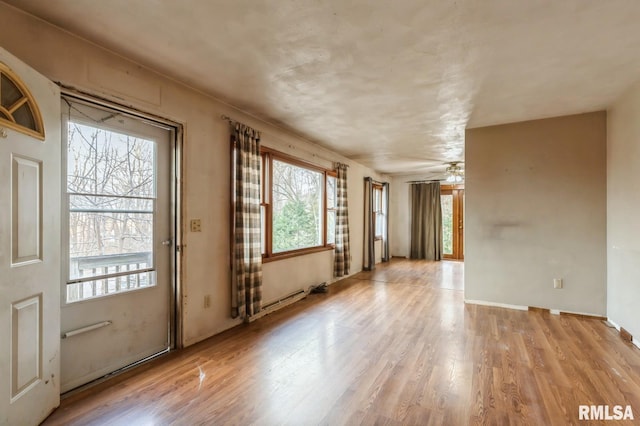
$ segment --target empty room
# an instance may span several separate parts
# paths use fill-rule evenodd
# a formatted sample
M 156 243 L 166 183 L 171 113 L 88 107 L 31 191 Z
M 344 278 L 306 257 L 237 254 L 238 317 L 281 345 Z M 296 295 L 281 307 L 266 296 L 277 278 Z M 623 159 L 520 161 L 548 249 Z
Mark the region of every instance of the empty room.
M 329 0 L 223 1 L 119 0 L 0 0 L 0 425 L 496 425 L 637 424 L 640 414 L 640 89 L 640 6 L 636 0 L 586 1 L 346 1 Z

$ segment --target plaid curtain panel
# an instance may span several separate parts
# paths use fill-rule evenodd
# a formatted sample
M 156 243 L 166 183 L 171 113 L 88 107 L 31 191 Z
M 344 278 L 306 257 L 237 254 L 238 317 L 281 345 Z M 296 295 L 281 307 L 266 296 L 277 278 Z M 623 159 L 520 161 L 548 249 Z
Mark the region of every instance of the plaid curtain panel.
M 334 275 L 340 277 L 349 274 L 350 262 L 349 230 L 348 215 L 347 184 L 347 166 L 343 164 L 338 163 L 336 167 L 337 168 L 336 191 L 336 213 L 335 244 Z
M 237 295 L 238 313 L 241 318 L 247 318 L 259 312 L 261 308 L 262 294 L 262 265 L 261 240 L 260 195 L 261 162 L 260 147 L 260 133 L 245 125 L 236 122 L 234 137 L 236 145 L 235 184 L 235 209 L 234 250 L 235 276 Z

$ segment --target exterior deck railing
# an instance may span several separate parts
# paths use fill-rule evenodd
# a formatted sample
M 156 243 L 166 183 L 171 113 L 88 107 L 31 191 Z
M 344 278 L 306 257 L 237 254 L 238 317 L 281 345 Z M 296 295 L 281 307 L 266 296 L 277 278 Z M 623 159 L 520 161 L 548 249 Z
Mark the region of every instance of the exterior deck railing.
M 67 286 L 67 302 L 73 302 L 148 286 L 153 284 L 152 276 L 153 272 L 152 252 L 139 252 L 133 253 L 96 256 L 76 257 L 70 259 L 70 271 L 73 278 Z

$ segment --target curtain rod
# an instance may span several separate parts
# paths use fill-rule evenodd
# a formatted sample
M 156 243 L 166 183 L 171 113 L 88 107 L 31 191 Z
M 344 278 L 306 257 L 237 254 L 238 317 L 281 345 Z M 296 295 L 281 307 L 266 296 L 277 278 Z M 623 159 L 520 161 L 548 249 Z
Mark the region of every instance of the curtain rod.
M 432 180 L 424 180 L 406 181 L 405 183 L 411 184 L 428 183 L 442 182 L 442 180 L 434 179 Z
M 297 147 L 293 144 L 282 141 L 280 141 L 286 143 L 288 148 L 292 149 L 292 150 L 304 152 L 314 158 L 316 158 L 329 162 L 333 164 L 338 163 L 345 165 L 347 167 L 349 167 L 349 165 L 345 163 L 328 158 L 316 153 L 311 151 L 307 149 Z
M 305 152 L 315 158 L 317 158 L 333 163 L 339 163 L 349 167 L 349 165 L 345 163 L 333 160 L 334 159 L 327 158 L 311 151 L 305 149 L 299 148 L 287 142 L 287 146 L 291 149 L 300 151 Z M 220 116 L 221 119 L 226 121 L 231 124 L 240 123 L 240 122 L 222 113 Z
M 386 182 L 378 181 L 376 180 L 371 177 L 369 177 L 365 178 L 368 179 L 373 183 L 381 185 L 387 184 L 390 182 Z
M 224 114 L 221 114 L 220 117 L 221 119 L 226 121 L 230 123 L 231 124 L 237 123 L 237 121 L 228 116 Z
M 255 129 L 254 128 L 232 118 L 224 114 L 221 114 L 220 117 L 223 120 L 228 122 L 231 126 L 235 126 L 236 124 L 240 124 L 252 130 L 258 134 L 258 135 L 262 135 L 262 131 Z

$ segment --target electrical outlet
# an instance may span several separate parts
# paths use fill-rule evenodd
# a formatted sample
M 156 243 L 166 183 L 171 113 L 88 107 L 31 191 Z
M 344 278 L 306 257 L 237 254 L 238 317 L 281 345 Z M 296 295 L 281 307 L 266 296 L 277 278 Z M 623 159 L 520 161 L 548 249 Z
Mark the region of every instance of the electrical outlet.
M 205 295 L 204 298 L 204 308 L 209 308 L 211 304 L 210 295 Z
M 190 228 L 191 232 L 200 232 L 202 231 L 201 226 L 201 220 L 199 219 L 192 219 L 190 222 Z
M 554 289 L 562 289 L 563 287 L 563 282 L 562 278 L 554 278 L 553 282 L 554 286 Z

